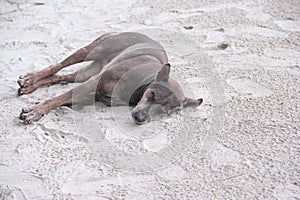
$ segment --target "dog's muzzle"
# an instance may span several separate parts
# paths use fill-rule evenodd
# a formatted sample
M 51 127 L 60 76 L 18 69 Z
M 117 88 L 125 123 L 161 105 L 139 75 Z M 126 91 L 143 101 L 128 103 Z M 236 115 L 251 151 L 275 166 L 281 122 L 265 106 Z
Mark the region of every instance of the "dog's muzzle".
M 141 125 L 149 121 L 149 117 L 148 113 L 142 110 L 140 111 L 139 111 L 132 113 L 132 116 L 136 124 Z

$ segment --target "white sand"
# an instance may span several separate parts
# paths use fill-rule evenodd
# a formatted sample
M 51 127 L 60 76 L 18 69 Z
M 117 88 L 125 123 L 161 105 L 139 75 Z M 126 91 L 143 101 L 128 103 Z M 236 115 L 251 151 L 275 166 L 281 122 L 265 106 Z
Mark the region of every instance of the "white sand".
M 65 1 L 23 0 L 1 0 L 0 5 L 0 110 L 0 199 L 200 199 L 300 199 L 300 137 L 300 5 L 299 1 L 237 0 L 196 1 L 192 0 L 167 1 L 155 0 Z M 27 126 L 20 123 L 18 116 L 22 108 L 51 97 L 73 88 L 74 84 L 44 87 L 29 95 L 17 97 L 17 77 L 29 71 L 38 70 L 60 61 L 74 51 L 106 32 L 136 30 L 145 32 L 161 42 L 169 53 L 173 76 L 179 80 L 190 97 L 204 97 L 204 104 L 196 109 L 187 109 L 141 127 L 134 126 L 130 118 L 130 113 L 127 107 L 107 108 L 97 104 L 74 110 L 64 107 L 51 111 L 38 122 Z M 62 73 L 70 73 L 84 64 L 65 69 Z M 216 47 L 223 43 L 230 45 L 222 51 Z

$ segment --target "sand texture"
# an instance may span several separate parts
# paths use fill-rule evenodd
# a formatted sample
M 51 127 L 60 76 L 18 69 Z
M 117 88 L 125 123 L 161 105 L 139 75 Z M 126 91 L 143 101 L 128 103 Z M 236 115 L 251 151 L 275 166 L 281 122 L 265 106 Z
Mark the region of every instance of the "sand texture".
M 284 200 L 300 199 L 300 0 L 214 0 L 210 1 L 194 0 L 114 0 L 86 1 L 56 0 L 0 0 L 0 179 L 0 200 L 81 199 L 126 199 L 130 200 L 153 199 L 276 199 Z M 75 108 L 63 107 L 51 111 L 38 122 L 28 125 L 22 124 L 18 118 L 21 109 L 57 95 L 74 88 L 75 84 L 59 84 L 40 88 L 31 94 L 18 97 L 16 81 L 20 75 L 46 67 L 59 61 L 106 32 L 139 31 L 147 34 L 160 42 L 167 50 L 172 68 L 172 74 L 182 85 L 187 95 L 194 98 L 204 98 L 204 103 L 200 107 L 176 112 L 169 117 L 163 116 L 144 126 L 135 126 L 131 119 L 129 107 L 108 108 L 98 104 Z M 65 69 L 59 74 L 68 74 L 85 65 L 81 63 Z

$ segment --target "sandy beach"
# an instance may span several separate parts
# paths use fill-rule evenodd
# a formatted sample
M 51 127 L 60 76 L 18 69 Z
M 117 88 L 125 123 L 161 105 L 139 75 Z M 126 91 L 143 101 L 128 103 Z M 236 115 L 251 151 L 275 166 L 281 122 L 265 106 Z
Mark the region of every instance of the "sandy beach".
M 1 0 L 0 6 L 0 199 L 11 200 L 83 199 L 96 200 L 114 199 L 118 200 L 165 199 L 278 199 L 283 200 L 300 199 L 300 12 L 300 0 L 281 1 L 277 0 L 216 0 L 210 1 L 180 0 L 176 1 L 142 0 L 79 1 L 63 0 Z M 160 42 L 167 51 L 172 68 L 171 76 L 180 82 L 189 97 L 204 99 L 204 103 L 196 109 L 185 109 L 168 116 L 163 116 L 146 125 L 136 126 L 132 121 L 129 107 L 105 107 L 98 103 L 82 107 L 61 107 L 51 111 L 39 121 L 29 125 L 22 124 L 18 117 L 22 108 L 30 106 L 74 88 L 76 84 L 59 84 L 40 88 L 30 95 L 17 96 L 18 85 L 16 81 L 20 75 L 43 68 L 59 62 L 79 48 L 87 44 L 104 33 L 134 31 L 143 33 Z M 59 74 L 68 74 L 86 65 L 85 62 L 62 70 Z

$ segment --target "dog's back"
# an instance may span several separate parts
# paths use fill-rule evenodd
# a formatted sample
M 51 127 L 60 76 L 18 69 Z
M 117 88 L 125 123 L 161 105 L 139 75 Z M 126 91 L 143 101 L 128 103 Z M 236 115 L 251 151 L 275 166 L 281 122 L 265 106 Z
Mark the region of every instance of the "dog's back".
M 101 36 L 92 43 L 93 44 L 92 49 L 86 57 L 86 60 L 97 60 L 101 61 L 105 60 L 109 62 L 113 60 L 115 62 L 119 62 L 127 58 L 132 58 L 133 56 L 137 56 L 143 54 L 155 54 L 155 56 L 163 62 L 167 62 L 167 57 L 165 52 L 160 44 L 147 36 L 140 33 L 132 32 L 126 32 L 122 33 L 112 33 L 105 35 L 105 37 Z M 161 49 L 164 53 L 160 55 L 156 54 L 154 49 Z

